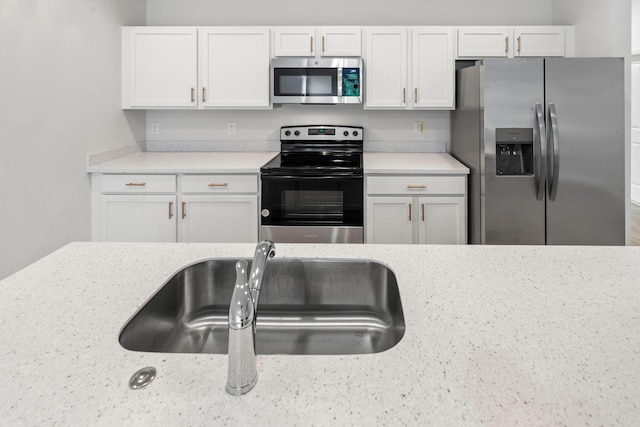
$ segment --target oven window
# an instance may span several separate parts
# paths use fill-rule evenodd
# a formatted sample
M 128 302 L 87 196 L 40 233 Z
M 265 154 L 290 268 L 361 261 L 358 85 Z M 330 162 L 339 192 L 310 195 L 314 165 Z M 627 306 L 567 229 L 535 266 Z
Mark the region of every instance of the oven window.
M 331 178 L 323 177 L 283 177 L 262 175 L 262 196 L 261 201 L 263 213 L 268 210 L 268 216 L 262 216 L 262 225 L 330 225 L 363 226 L 363 177 L 335 177 Z
M 296 220 L 314 218 L 322 218 L 326 220 L 342 221 L 344 214 L 343 192 L 339 190 L 329 191 L 315 190 L 317 191 L 308 191 L 292 189 L 283 191 L 283 218 L 286 220 Z

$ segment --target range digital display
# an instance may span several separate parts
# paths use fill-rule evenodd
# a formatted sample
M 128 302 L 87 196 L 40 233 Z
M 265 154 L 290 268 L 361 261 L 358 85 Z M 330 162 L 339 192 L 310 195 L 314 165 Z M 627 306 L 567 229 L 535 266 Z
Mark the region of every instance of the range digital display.
M 308 130 L 308 135 L 312 136 L 319 135 L 335 135 L 335 128 L 311 128 L 309 129 Z

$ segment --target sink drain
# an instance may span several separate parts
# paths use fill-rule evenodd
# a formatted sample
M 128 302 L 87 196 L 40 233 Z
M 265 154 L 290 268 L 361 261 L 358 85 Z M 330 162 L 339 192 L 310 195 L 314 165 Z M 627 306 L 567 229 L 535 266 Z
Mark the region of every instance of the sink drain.
M 137 371 L 131 378 L 129 382 L 129 387 L 134 390 L 143 388 L 153 381 L 156 376 L 156 369 L 153 367 L 146 367 Z

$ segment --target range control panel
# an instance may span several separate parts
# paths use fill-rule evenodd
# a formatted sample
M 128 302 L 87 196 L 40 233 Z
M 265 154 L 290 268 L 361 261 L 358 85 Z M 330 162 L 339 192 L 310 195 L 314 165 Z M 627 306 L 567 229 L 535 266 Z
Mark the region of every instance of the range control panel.
M 308 141 L 363 141 L 363 128 L 351 126 L 336 126 L 316 125 L 314 126 L 289 126 L 281 127 L 280 136 L 280 140 L 283 142 Z

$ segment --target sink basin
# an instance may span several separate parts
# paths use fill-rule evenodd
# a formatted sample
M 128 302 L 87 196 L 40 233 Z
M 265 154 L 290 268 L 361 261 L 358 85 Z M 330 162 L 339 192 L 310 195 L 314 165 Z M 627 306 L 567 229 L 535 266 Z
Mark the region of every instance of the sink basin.
M 255 337 L 257 354 L 354 354 L 382 352 L 396 345 L 404 335 L 405 323 L 395 273 L 382 264 L 368 260 L 293 259 L 275 258 L 267 263 L 259 302 Z M 235 259 L 210 259 L 187 266 L 173 275 L 137 312 L 122 329 L 119 340 L 124 348 L 135 351 L 181 353 L 209 353 L 226 354 L 228 342 L 228 311 L 235 281 Z

